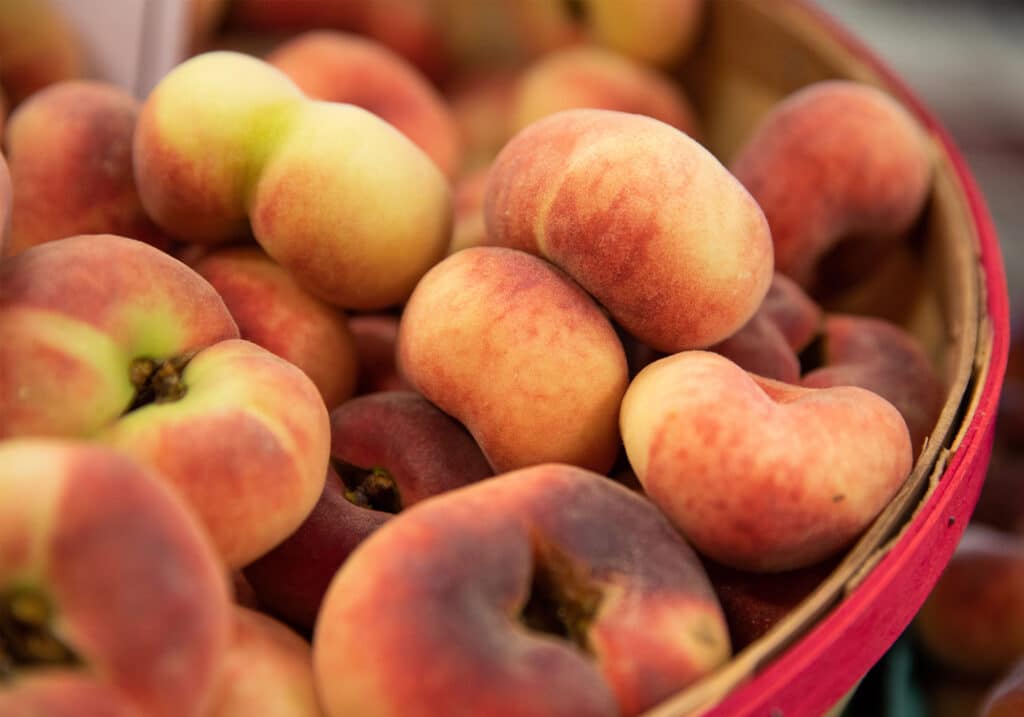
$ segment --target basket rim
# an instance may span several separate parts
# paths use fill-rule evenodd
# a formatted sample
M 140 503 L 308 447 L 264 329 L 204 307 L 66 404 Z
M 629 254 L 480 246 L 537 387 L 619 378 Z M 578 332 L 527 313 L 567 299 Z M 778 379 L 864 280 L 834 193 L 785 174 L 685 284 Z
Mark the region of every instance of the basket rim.
M 843 585 L 837 599 L 817 605 L 797 627 L 785 619 L 764 637 L 774 636 L 772 648 L 747 660 L 755 665 L 750 674 L 714 674 L 647 711 L 643 717 L 677 717 L 684 715 L 822 714 L 847 694 L 908 626 L 955 548 L 976 502 L 985 473 L 976 469 L 979 460 L 986 462 L 1009 350 L 1009 301 L 1002 255 L 994 223 L 975 179 L 949 132 L 918 96 L 870 47 L 814 0 L 772 0 L 764 6 L 798 15 L 804 24 L 814 27 L 863 64 L 877 82 L 908 108 L 927 131 L 949 165 L 971 223 L 974 256 L 973 269 L 978 286 L 978 328 L 970 370 L 961 391 L 951 392 L 949 403 L 959 399 L 956 415 L 945 429 L 934 433 L 945 437 L 915 469 L 928 483 L 914 510 L 882 543 Z M 906 557 L 925 554 L 932 560 L 926 571 L 917 567 L 914 591 L 893 611 L 892 589 L 908 568 Z M 884 627 L 883 634 L 864 635 L 860 653 L 853 660 L 842 652 L 843 636 L 854 634 L 868 623 Z M 835 664 L 839 660 L 844 668 L 823 673 L 821 665 Z M 814 679 L 814 689 L 797 688 Z

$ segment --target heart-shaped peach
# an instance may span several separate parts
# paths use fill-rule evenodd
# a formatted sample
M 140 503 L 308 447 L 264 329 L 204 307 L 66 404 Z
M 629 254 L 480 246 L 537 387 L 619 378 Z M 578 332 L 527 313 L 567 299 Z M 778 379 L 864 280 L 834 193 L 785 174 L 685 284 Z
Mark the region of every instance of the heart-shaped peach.
M 912 467 L 909 432 L 897 409 L 874 393 L 855 387 L 813 389 L 790 385 L 752 375 L 720 355 L 694 350 L 677 354 L 648 365 L 632 382 L 623 400 L 620 423 L 627 455 L 646 492 L 701 552 L 726 565 L 748 570 L 777 571 L 807 566 L 834 554 L 850 543 L 888 503 Z

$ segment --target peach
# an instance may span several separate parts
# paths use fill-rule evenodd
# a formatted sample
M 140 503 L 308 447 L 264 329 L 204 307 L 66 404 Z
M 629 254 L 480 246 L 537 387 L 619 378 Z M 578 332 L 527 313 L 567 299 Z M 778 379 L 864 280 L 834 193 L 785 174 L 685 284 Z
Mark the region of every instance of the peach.
M 333 579 L 318 617 L 313 642 L 314 673 L 327 716 L 426 715 L 635 715 L 724 663 L 731 654 L 725 621 L 701 565 L 691 549 L 650 502 L 602 476 L 568 465 L 546 464 L 506 474 L 427 500 L 388 522 L 361 544 Z
M 826 254 L 842 242 L 864 240 L 893 242 L 904 237 L 920 214 L 931 187 L 932 161 L 926 135 L 906 109 L 880 89 L 850 81 L 837 80 L 817 83 L 796 92 L 775 107 L 763 118 L 730 167 L 759 203 L 771 227 L 777 270 L 807 287 L 814 283 L 816 267 Z
M 388 47 L 417 67 L 429 77 L 437 79 L 447 71 L 449 62 L 434 0 L 334 0 L 327 2 L 320 0 L 232 0 L 227 21 L 230 28 L 269 31 L 302 31 L 318 29 L 346 30 L 367 36 Z
M 416 393 L 405 391 L 391 391 L 355 398 L 331 412 L 332 437 L 331 442 L 332 468 L 322 495 L 310 516 L 290 537 L 244 570 L 262 605 L 290 623 L 304 629 L 312 630 L 319 605 L 332 577 L 352 550 L 368 535 L 395 514 L 427 498 L 491 476 L 491 469 L 479 448 L 464 428 Z
M 1009 669 L 1024 652 L 1024 538 L 972 523 L 966 530 L 956 551 L 915 618 L 914 628 L 923 653 L 943 665 L 961 673 L 986 678 L 994 678 Z
M 945 400 L 945 388 L 924 348 L 916 337 L 901 327 L 886 321 L 869 317 L 832 314 L 825 317 L 821 335 L 814 349 L 819 367 L 807 373 L 800 382 L 806 387 L 823 387 L 845 385 L 861 386 L 876 393 L 892 403 L 900 412 L 908 426 L 916 456 L 937 421 Z
M 397 345 L 400 321 L 399 316 L 393 314 L 379 313 L 377 314 L 362 314 L 351 316 L 348 322 L 357 356 L 358 372 L 356 395 L 362 395 L 382 391 L 411 389 L 410 385 L 399 373 L 397 365 Z
M 13 254 L 40 243 L 77 235 L 110 233 L 142 240 L 164 250 L 170 247 L 169 238 L 153 224 L 144 211 L 135 184 L 132 161 L 132 141 L 139 109 L 138 102 L 126 92 L 111 84 L 80 80 L 54 83 L 22 103 L 9 119 L 5 139 L 14 187 L 11 243 L 7 253 Z
M 492 165 L 484 209 L 488 242 L 539 254 L 564 270 L 605 307 L 618 324 L 641 341 L 667 353 L 714 344 L 732 334 L 752 317 L 768 290 L 772 276 L 772 246 L 767 223 L 758 205 L 737 180 L 700 144 L 675 128 L 649 117 L 601 109 L 575 109 L 543 118 L 513 137 Z
M 452 210 L 449 184 L 432 160 L 398 130 L 366 110 L 352 105 L 308 100 L 286 75 L 265 62 L 234 52 L 210 52 L 189 59 L 164 77 L 144 103 L 135 136 L 134 155 L 136 177 L 143 205 L 158 224 L 174 236 L 191 241 L 217 242 L 244 235 L 248 228 L 266 252 L 310 292 L 342 308 L 376 309 L 403 302 L 423 273 L 443 255 L 450 239 Z
M 513 25 L 524 44 L 535 52 L 545 52 L 572 42 L 587 42 L 600 45 L 649 64 L 668 65 L 676 63 L 688 54 L 696 40 L 703 12 L 704 0 L 647 0 L 643 2 L 625 3 L 620 0 L 574 0 L 570 2 L 551 2 L 547 0 L 510 0 Z
M 203 717 L 318 717 L 322 714 L 314 685 L 310 644 L 280 623 L 259 612 L 235 606 L 232 615 L 232 636 L 227 652 L 220 665 L 210 705 Z
M 616 52 L 591 46 L 569 48 L 547 54 L 525 69 L 519 80 L 513 105 L 513 129 L 517 131 L 542 118 L 560 111 L 578 108 L 599 108 L 646 115 L 662 121 L 694 137 L 699 134 L 695 112 L 679 85 L 657 71 Z
M 287 271 L 272 261 L 257 247 L 215 249 L 197 261 L 192 267 L 216 289 L 239 327 L 241 337 L 259 345 L 302 369 L 317 387 L 328 409 L 341 404 L 354 393 L 357 374 L 356 351 L 345 315 L 338 309 L 311 295 L 299 286 Z
M 628 458 L 646 492 L 702 554 L 729 567 L 758 572 L 778 572 L 806 567 L 836 554 L 849 545 L 885 507 L 909 473 L 913 461 L 908 430 L 898 411 L 885 400 L 865 389 L 841 386 L 815 389 L 782 383 L 746 372 L 727 359 L 709 351 L 682 352 L 650 364 L 634 378 L 621 404 L 621 430 Z
M 799 354 L 812 343 L 821 326 L 823 315 L 821 308 L 794 282 L 783 275 L 776 273 L 762 305 L 751 319 L 739 331 L 710 349 L 728 358 L 745 370 L 769 378 L 790 383 L 799 383 L 801 370 Z
M 3 61 L 0 65 L 0 82 L 12 107 L 40 89 L 56 82 L 84 77 L 88 69 L 84 48 L 73 27 L 51 0 L 32 0 L 28 2 L 0 2 L 0 45 L 3 49 Z
M 1021 660 L 994 684 L 982 699 L 982 703 L 976 714 L 980 717 L 1016 717 L 1024 713 L 1024 654 Z
M 4 715 L 151 715 L 155 717 L 200 717 L 210 697 L 218 664 L 227 646 L 230 619 L 227 583 L 212 548 L 191 514 L 155 473 L 114 450 L 74 441 L 16 439 L 0 443 L 0 708 Z
M 0 265 L 0 437 L 29 436 L 83 437 L 113 445 L 159 471 L 198 514 L 228 567 L 239 567 L 271 548 L 298 527 L 313 506 L 321 490 L 329 454 L 329 416 L 315 385 L 296 367 L 252 343 L 236 339 L 238 329 L 214 288 L 187 266 L 142 242 L 99 234 L 59 240 L 28 249 Z
M 338 32 L 318 31 L 303 34 L 284 43 L 265 59 L 287 75 L 310 97 L 321 100 L 354 104 L 368 110 L 396 127 L 431 157 L 445 175 L 452 177 L 459 167 L 461 151 L 455 119 L 439 93 L 415 67 L 380 43 L 362 37 Z
M 604 473 L 612 466 L 619 444 L 616 416 L 628 380 L 625 354 L 614 330 L 594 300 L 561 271 L 541 259 L 517 250 L 480 246 L 455 253 L 431 269 L 420 282 L 403 311 L 398 342 L 399 369 L 416 390 L 467 427 L 496 471 L 500 472 L 544 462 L 566 462 Z

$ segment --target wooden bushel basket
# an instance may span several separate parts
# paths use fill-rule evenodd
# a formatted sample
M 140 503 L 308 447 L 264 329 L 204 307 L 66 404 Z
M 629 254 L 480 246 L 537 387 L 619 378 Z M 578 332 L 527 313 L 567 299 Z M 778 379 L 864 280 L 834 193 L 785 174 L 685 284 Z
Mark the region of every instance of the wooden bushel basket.
M 949 560 L 975 506 L 988 467 L 996 409 L 1006 367 L 1009 327 L 1006 281 L 996 234 L 973 178 L 944 129 L 914 95 L 855 38 L 807 0 L 709 0 L 700 46 L 679 75 L 702 115 L 707 146 L 726 163 L 768 107 L 810 82 L 835 78 L 853 79 L 883 88 L 903 103 L 928 130 L 936 163 L 932 197 L 905 257 L 891 267 L 884 261 L 868 284 L 834 300 L 827 308 L 875 314 L 898 321 L 925 342 L 949 391 L 942 414 L 900 492 L 823 583 L 780 623 L 714 673 L 646 713 L 644 717 L 716 716 L 819 717 L 850 691 L 910 623 Z

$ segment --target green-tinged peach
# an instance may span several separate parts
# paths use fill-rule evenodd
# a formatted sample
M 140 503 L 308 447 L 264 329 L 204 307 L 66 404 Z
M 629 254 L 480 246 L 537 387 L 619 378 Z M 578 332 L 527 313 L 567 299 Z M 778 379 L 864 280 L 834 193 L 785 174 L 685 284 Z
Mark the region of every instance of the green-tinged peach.
M 272 152 L 305 97 L 285 74 L 269 70 L 265 62 L 235 52 L 204 53 L 179 65 L 161 80 L 142 105 L 134 138 L 133 158 L 135 175 L 142 203 L 155 222 L 176 237 L 194 242 L 220 242 L 243 235 L 248 225 L 249 199 L 265 158 Z
M 354 104 L 368 110 L 396 127 L 431 157 L 445 175 L 452 177 L 459 168 L 461 157 L 458 129 L 452 114 L 439 93 L 417 69 L 384 45 L 364 37 L 339 32 L 320 31 L 301 34 L 278 47 L 265 59 L 286 74 L 310 97 L 321 100 Z
M 424 272 L 444 254 L 451 234 L 451 192 L 444 176 L 428 156 L 398 130 L 370 112 L 354 105 L 308 100 L 287 76 L 267 63 L 238 53 L 210 52 L 187 60 L 164 77 L 144 103 L 135 138 L 135 170 L 142 202 L 157 223 L 179 238 L 196 241 L 221 241 L 245 235 L 247 226 L 265 251 L 310 292 L 340 307 L 371 309 L 402 303 Z
M 107 234 L 58 240 L 27 249 L 0 266 L 0 436 L 69 436 L 114 444 L 160 472 L 200 516 L 227 566 L 239 567 L 275 545 L 297 527 L 314 504 L 322 486 L 329 453 L 329 427 L 326 407 L 314 384 L 300 369 L 252 343 L 237 339 L 238 328 L 214 288 L 186 265 L 143 243 Z
M 507 144 L 491 167 L 484 209 L 488 242 L 537 254 L 559 266 L 602 304 L 618 324 L 636 338 L 665 353 L 708 346 L 729 337 L 753 316 L 768 290 L 773 273 L 771 238 L 765 218 L 753 198 L 713 155 L 686 134 L 654 118 L 602 109 L 576 109 L 557 113 L 531 124 Z
M 238 338 L 238 329 L 219 295 L 205 280 L 179 261 L 144 243 L 111 235 L 69 237 L 34 247 L 0 263 L 0 419 L 0 439 L 19 435 L 92 436 L 116 420 L 133 404 L 138 389 L 131 374 L 132 362 L 143 356 L 158 360 L 189 355 L 224 339 Z
M 908 475 L 913 461 L 910 438 L 905 423 L 896 408 L 874 393 L 857 387 L 807 388 L 766 379 L 747 372 L 719 354 L 689 350 L 652 363 L 634 378 L 621 404 L 621 431 L 629 460 L 649 497 L 664 511 L 702 554 L 730 567 L 754 571 L 774 572 L 806 567 L 834 555 L 851 544 L 889 502 Z
M 724 617 L 696 555 L 653 504 L 601 475 L 570 466 L 547 464 L 495 477 L 427 500 L 390 520 L 361 544 L 333 579 L 318 616 L 313 643 L 314 672 L 327 716 L 429 715 L 510 717 L 519 715 L 634 716 L 724 663 L 731 653 Z
M 227 582 L 214 552 L 194 517 L 154 472 L 114 450 L 86 443 L 56 440 L 16 439 L 0 443 L 0 704 L 4 715 L 131 715 L 159 717 L 200 717 L 208 703 L 219 663 L 227 646 L 230 618 Z
M 478 247 L 456 252 L 437 265 L 421 280 L 405 308 L 401 320 L 398 348 L 400 372 L 421 394 L 467 427 L 497 472 L 551 461 L 564 462 L 605 472 L 612 466 L 619 444 L 616 413 L 628 380 L 625 353 L 613 328 L 594 300 L 559 269 L 532 255 L 506 248 Z

